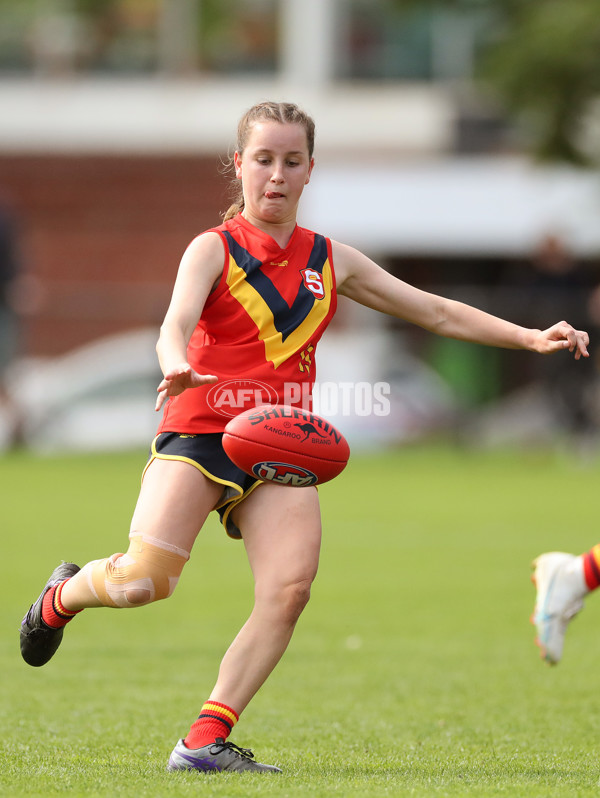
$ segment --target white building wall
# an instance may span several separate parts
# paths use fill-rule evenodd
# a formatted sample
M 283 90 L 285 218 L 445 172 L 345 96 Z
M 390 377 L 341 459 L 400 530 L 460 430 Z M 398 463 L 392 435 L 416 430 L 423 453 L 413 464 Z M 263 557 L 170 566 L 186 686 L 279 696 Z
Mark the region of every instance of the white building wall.
M 185 0 L 164 0 L 159 36 L 165 69 L 163 75 L 133 79 L 71 76 L 60 80 L 42 76 L 0 79 L 0 153 L 217 154 L 233 150 L 238 117 L 255 102 L 268 99 L 297 102 L 316 119 L 316 170 L 303 205 L 305 223 L 383 255 L 407 252 L 452 253 L 520 253 L 550 230 L 562 229 L 576 252 L 600 252 L 600 182 L 595 175 L 569 170 L 535 168 L 525 159 L 453 158 L 457 110 L 455 97 L 446 83 L 382 83 L 356 84 L 335 80 L 335 56 L 346 0 L 280 0 L 280 70 L 276 76 L 246 79 L 210 76 L 191 72 L 189 78 L 173 77 L 198 55 L 187 32 L 198 22 L 191 9 L 201 14 L 202 8 Z M 474 39 L 467 28 L 456 29 L 450 38 L 447 24 L 437 31 L 437 73 L 447 79 L 465 70 L 473 55 L 469 44 Z
M 234 143 L 238 119 L 246 109 L 258 101 L 269 99 L 297 102 L 316 118 L 318 154 L 323 158 L 353 151 L 370 159 L 383 153 L 435 154 L 451 147 L 453 132 L 453 105 L 446 93 L 435 87 L 415 85 L 382 87 L 325 86 L 303 85 L 281 79 L 244 81 L 221 78 L 186 80 L 156 79 L 89 79 L 53 81 L 24 79 L 0 80 L 0 106 L 2 110 L 0 129 L 0 150 L 7 152 L 118 152 L 128 153 L 224 152 Z

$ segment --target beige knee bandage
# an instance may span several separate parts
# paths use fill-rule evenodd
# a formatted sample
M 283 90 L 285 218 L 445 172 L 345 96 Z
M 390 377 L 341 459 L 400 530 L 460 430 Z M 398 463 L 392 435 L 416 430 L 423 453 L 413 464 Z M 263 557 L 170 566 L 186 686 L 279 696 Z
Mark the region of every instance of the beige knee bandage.
M 88 579 L 91 588 L 100 602 L 105 606 L 124 608 L 144 605 L 168 597 L 173 593 L 183 568 L 190 556 L 186 551 L 151 538 L 136 535 L 131 537 L 128 552 L 115 554 L 109 558 L 91 563 Z

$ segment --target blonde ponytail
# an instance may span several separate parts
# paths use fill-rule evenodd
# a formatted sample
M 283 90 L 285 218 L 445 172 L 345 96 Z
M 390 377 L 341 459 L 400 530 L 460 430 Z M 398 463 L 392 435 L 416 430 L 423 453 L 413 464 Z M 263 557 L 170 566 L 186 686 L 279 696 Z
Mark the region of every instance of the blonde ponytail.
M 232 218 L 233 218 L 239 213 L 243 211 L 245 205 L 243 195 L 238 200 L 232 203 L 229 207 L 223 214 L 223 222 L 227 221 Z

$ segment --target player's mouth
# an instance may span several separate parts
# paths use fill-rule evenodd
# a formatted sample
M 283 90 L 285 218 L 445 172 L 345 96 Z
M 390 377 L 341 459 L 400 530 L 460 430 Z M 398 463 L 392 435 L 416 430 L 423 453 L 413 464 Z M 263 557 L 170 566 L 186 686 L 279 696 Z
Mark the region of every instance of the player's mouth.
M 285 196 L 284 194 L 277 192 L 268 191 L 264 193 L 267 199 L 275 199 L 284 198 Z

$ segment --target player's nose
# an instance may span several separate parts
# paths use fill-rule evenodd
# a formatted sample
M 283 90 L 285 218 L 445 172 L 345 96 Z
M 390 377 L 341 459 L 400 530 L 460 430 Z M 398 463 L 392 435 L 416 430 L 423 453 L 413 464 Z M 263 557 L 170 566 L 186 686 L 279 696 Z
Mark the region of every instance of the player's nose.
M 281 164 L 274 163 L 270 180 L 275 183 L 279 183 L 283 182 L 283 170 Z

